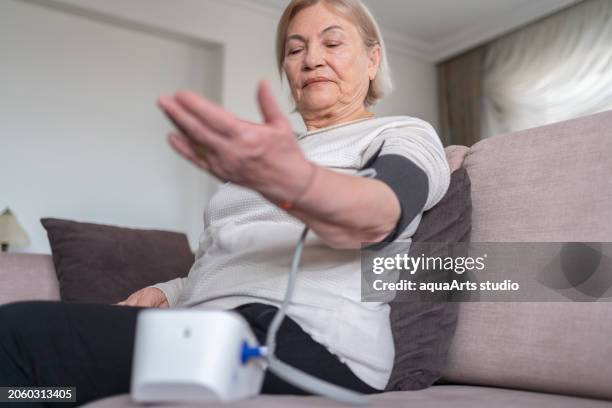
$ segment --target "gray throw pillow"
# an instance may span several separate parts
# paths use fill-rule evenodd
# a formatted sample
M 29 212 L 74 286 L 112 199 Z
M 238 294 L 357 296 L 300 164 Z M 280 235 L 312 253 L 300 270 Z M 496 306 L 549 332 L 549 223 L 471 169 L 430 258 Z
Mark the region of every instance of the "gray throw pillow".
M 395 356 L 394 367 L 385 391 L 406 390 L 416 390 L 428 387 L 440 378 L 446 362 L 448 352 L 456 327 L 458 303 L 450 302 L 390 302 L 391 312 L 390 317 L 395 346 Z M 471 229 L 471 191 L 470 180 L 466 170 L 461 167 L 452 173 L 449 189 L 441 201 L 432 208 L 424 213 L 418 228 L 412 238 L 413 242 L 468 242 Z M 409 256 L 418 256 L 410 248 Z
M 144 230 L 50 218 L 42 218 L 41 222 L 47 232 L 52 252 L 55 269 L 59 282 L 61 300 L 72 302 L 101 303 L 110 304 L 123 300 L 135 291 L 150 285 L 187 275 L 194 261 L 194 257 L 185 234 L 176 232 L 152 230 Z

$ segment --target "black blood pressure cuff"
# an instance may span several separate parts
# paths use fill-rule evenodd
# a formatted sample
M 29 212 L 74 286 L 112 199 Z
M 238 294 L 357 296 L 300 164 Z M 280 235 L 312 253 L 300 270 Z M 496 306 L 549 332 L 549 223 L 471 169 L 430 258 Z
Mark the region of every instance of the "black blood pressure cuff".
M 412 161 L 404 156 L 397 154 L 389 154 L 379 155 L 382 145 L 374 156 L 362 167 L 376 169 L 376 175 L 374 178 L 383 182 L 389 186 L 395 194 L 399 201 L 401 210 L 399 219 L 394 229 L 383 239 L 379 242 L 392 242 L 407 228 L 410 223 L 423 209 L 427 200 L 429 191 L 428 178 L 426 173 L 417 165 Z

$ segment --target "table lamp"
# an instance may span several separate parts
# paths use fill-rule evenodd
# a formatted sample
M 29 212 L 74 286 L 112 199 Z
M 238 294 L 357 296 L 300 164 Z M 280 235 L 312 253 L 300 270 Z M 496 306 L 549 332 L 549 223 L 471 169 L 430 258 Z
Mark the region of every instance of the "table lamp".
M 0 215 L 0 243 L 2 252 L 8 252 L 9 246 L 14 247 L 23 247 L 28 245 L 30 241 L 26 233 L 20 225 L 15 216 L 8 207 Z

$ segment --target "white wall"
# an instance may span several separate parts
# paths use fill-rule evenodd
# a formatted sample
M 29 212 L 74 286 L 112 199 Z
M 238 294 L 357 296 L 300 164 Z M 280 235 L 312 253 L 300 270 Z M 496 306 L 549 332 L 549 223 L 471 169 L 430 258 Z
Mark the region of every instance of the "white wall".
M 372 109 L 379 115 L 406 115 L 418 117 L 429 122 L 438 130 L 437 84 L 436 72 L 433 64 L 390 49 L 388 55 L 395 90 Z
M 0 191 L 0 210 L 7 205 L 13 209 L 33 242 L 25 251 L 49 252 L 48 240 L 38 218 L 48 216 L 135 227 L 185 231 L 195 247 L 201 228 L 201 215 L 206 199 L 216 182 L 171 151 L 165 140 L 165 133 L 170 127 L 155 105 L 156 96 L 181 88 L 192 88 L 219 98 L 220 47 L 172 37 L 162 33 L 144 32 L 26 3 L 6 1 L 0 3 L 0 75 L 2 79 L 0 103 L 0 172 L 5 180 Z
M 276 27 L 281 11 L 258 5 L 256 0 L 66 0 L 44 0 L 45 3 L 60 4 L 71 8 L 82 9 L 110 16 L 202 39 L 223 45 L 224 51 L 222 89 L 222 101 L 228 109 L 248 119 L 258 120 L 260 116 L 255 100 L 256 82 L 262 78 L 270 79 L 280 104 L 290 113 L 289 91 L 281 85 L 274 61 L 274 38 Z M 397 114 L 420 115 L 437 128 L 438 120 L 435 68 L 432 62 L 426 62 L 401 52 L 401 44 L 389 47 L 389 58 L 396 85 L 396 91 L 376 109 L 377 114 Z M 303 122 L 295 113 L 291 118 L 296 129 L 303 129 Z
M 34 242 L 26 251 L 49 252 L 44 233 L 37 220 L 42 216 L 53 216 L 137 227 L 182 230 L 188 233 L 194 248 L 201 225 L 201 211 L 213 186 L 211 180 L 180 160 L 163 142 L 164 131 L 171 128 L 152 104 L 159 93 L 189 86 L 220 102 L 228 109 L 245 118 L 258 121 L 260 117 L 255 100 L 256 82 L 262 78 L 270 79 L 280 104 L 289 112 L 288 91 L 281 86 L 274 63 L 274 33 L 280 13 L 239 0 L 32 0 L 26 1 L 6 0 L 0 3 L 0 59 L 0 172 L 9 181 L 9 188 L 0 191 L 0 207 L 10 204 Z M 374 109 L 378 115 L 406 114 L 423 118 L 437 126 L 435 69 L 432 64 L 393 50 L 388 54 L 397 90 Z M 73 19 L 73 24 L 56 24 L 64 28 L 58 32 L 51 30 L 52 20 Z M 123 59 L 122 64 L 114 65 L 103 57 L 118 54 Z M 290 117 L 296 129 L 303 129 L 303 121 L 295 114 Z M 156 67 L 147 78 L 142 75 L 142 64 Z M 115 38 L 104 30 L 118 30 L 122 33 Z M 97 24 L 98 34 L 83 34 Z M 68 68 L 65 61 L 79 61 Z M 123 44 L 128 37 L 132 43 Z

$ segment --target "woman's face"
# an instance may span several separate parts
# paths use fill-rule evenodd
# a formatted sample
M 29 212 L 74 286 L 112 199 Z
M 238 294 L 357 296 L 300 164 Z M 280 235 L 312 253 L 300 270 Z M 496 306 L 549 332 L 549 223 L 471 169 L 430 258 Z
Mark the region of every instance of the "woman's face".
M 322 1 L 299 12 L 292 20 L 288 28 L 283 67 L 288 79 L 298 112 L 304 116 L 309 116 L 346 110 L 353 106 L 363 108 L 363 102 L 367 94 L 370 80 L 375 77 L 380 56 L 380 49 L 377 45 L 368 51 L 355 25 L 348 20 L 332 12 Z

